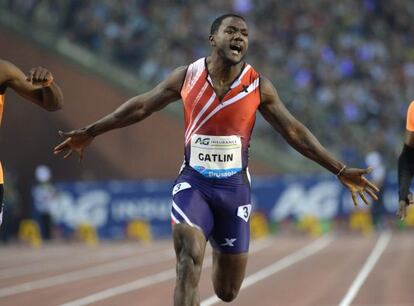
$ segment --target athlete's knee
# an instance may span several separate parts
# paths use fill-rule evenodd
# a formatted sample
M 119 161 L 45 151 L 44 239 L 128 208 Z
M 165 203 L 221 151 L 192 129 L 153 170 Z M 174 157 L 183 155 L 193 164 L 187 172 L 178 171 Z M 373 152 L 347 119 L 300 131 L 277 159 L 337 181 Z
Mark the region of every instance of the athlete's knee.
M 230 302 L 234 300 L 237 296 L 239 291 L 239 288 L 231 287 L 221 287 L 219 288 L 215 287 L 214 289 L 216 294 L 222 301 L 226 302 Z

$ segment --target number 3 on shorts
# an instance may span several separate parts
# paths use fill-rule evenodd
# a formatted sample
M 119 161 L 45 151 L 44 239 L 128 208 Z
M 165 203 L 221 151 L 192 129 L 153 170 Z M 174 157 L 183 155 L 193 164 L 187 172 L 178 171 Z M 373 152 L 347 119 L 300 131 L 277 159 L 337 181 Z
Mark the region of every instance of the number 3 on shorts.
M 248 221 L 251 211 L 251 204 L 247 204 L 247 205 L 240 206 L 238 207 L 237 216 L 241 218 L 246 222 Z

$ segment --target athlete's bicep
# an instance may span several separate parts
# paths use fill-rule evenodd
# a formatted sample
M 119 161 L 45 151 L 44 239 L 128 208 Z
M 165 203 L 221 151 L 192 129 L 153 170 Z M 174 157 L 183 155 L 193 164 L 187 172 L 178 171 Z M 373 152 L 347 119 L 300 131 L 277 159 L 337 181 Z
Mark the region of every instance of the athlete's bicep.
M 259 111 L 267 122 L 275 129 L 285 137 L 291 133 L 297 128 L 301 125 L 292 115 L 286 108 L 283 103 L 280 99 L 278 94 L 276 90 L 272 84 L 268 79 L 261 77 L 260 81 L 261 83 L 261 103 L 259 107 Z
M 180 92 L 186 75 L 187 67 L 179 67 L 172 72 L 168 77 L 154 88 L 148 92 L 144 94 L 145 105 L 147 109 L 151 112 L 159 110 L 165 107 L 170 103 L 178 100 L 182 97 Z

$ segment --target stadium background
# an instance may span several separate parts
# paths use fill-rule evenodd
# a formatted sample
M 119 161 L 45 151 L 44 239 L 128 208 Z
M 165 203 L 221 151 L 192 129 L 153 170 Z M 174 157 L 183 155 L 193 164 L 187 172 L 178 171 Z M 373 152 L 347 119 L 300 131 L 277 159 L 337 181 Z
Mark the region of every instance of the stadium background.
M 33 65 L 43 65 L 51 69 L 64 92 L 66 103 L 64 111 L 54 114 L 47 114 L 23 103 L 13 94 L 8 95 L 2 138 L 1 156 L 5 164 L 9 192 L 15 190 L 16 216 L 25 218 L 31 215 L 31 187 L 35 184 L 34 171 L 40 163 L 51 168 L 54 181 L 100 180 L 174 179 L 182 159 L 182 134 L 181 107 L 178 103 L 138 125 L 108 134 L 97 139 L 88 151 L 86 159 L 80 164 L 74 159 L 63 162 L 51 154 L 51 148 L 60 141 L 57 131 L 80 127 L 111 111 L 128 97 L 148 89 L 164 78 L 173 68 L 187 63 L 208 53 L 208 28 L 215 16 L 229 10 L 245 15 L 250 25 L 250 47 L 247 61 L 275 83 L 283 100 L 294 115 L 309 127 L 322 143 L 348 164 L 363 167 L 365 155 L 373 151 L 379 152 L 392 182 L 404 127 L 405 110 L 412 96 L 414 73 L 412 26 L 409 21 L 412 5 L 405 1 L 346 1 L 338 5 L 328 1 L 262 1 L 256 4 L 248 0 L 218 1 L 1 1 L 2 41 L 1 55 L 26 70 Z M 252 145 L 251 172 L 255 175 L 277 175 L 293 172 L 299 176 L 324 172 L 321 168 L 297 154 L 258 115 Z
M 402 145 L 406 109 L 414 94 L 414 27 L 411 21 L 414 14 L 414 2 L 399 0 L 346 0 L 339 3 L 326 0 L 284 1 L 261 0 L 205 1 L 198 0 L 152 1 L 131 0 L 109 1 L 65 0 L 0 0 L 0 57 L 14 63 L 24 71 L 40 64 L 52 71 L 65 96 L 65 109 L 56 113 L 46 113 L 24 101 L 10 90 L 7 94 L 5 114 L 0 134 L 0 156 L 6 171 L 6 221 L 0 232 L 3 242 L 24 243 L 37 247 L 50 238 L 54 241 L 82 240 L 91 246 L 106 238 L 147 240 L 169 237 L 169 193 L 182 161 L 183 149 L 183 127 L 180 102 L 138 124 L 100 136 L 89 148 L 81 164 L 74 158 L 64 161 L 52 154 L 53 147 L 62 140 L 56 131 L 81 127 L 111 111 L 129 97 L 152 87 L 176 67 L 208 54 L 208 33 L 211 22 L 220 14 L 231 11 L 244 15 L 248 21 L 250 46 L 247 59 L 259 72 L 272 80 L 289 110 L 312 131 L 325 146 L 348 165 L 366 167 L 366 156 L 373 152 L 379 153 L 381 166 L 386 174 L 382 200 L 377 205 L 379 211 L 371 212 L 366 208 L 354 209 L 348 195 L 333 176 L 298 154 L 258 116 L 253 137 L 250 169 L 253 176 L 254 203 L 253 237 L 261 237 L 269 233 L 290 235 L 302 232 L 314 237 L 336 229 L 368 235 L 385 228 L 401 230 L 414 225 L 414 215 L 411 211 L 407 222 L 398 222 L 394 217 L 397 202 L 396 189 L 396 161 Z M 40 184 L 35 172 L 43 164 L 50 170 L 51 178 Z M 52 229 L 44 228 L 49 222 L 43 215 L 52 215 Z

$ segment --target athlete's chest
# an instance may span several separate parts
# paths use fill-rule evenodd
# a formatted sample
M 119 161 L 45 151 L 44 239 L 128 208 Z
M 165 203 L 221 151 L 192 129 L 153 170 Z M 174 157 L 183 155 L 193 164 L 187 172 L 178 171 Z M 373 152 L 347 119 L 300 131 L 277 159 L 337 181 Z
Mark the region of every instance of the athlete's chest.
M 212 122 L 220 121 L 226 124 L 239 124 L 245 120 L 250 120 L 254 116 L 260 101 L 259 78 L 243 81 L 239 80 L 228 84 L 221 84 L 218 86 L 213 86 L 213 82 L 211 78 L 207 76 L 203 85 L 198 86 L 197 90 L 190 91 L 183 99 L 187 118 L 191 121 Z
M 224 81 L 215 80 L 212 78 L 208 78 L 208 80 L 209 84 L 214 92 L 218 100 L 223 100 L 227 94 L 228 93 L 231 91 L 231 87 L 233 83 L 234 82 Z

